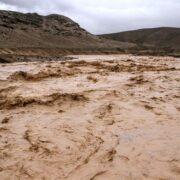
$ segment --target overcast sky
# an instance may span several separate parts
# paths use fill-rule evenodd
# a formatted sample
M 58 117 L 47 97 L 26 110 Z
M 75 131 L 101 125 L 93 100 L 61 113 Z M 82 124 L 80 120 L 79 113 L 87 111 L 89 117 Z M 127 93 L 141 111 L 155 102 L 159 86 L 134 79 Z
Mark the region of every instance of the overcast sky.
M 36 12 L 44 15 L 52 13 L 62 14 L 71 18 L 80 24 L 84 28 L 90 32 L 96 34 L 109 33 L 113 32 L 117 32 L 136 29 L 143 28 L 154 27 L 167 26 L 180 27 L 180 0 L 0 0 L 0 10 L 11 10 L 25 12 Z

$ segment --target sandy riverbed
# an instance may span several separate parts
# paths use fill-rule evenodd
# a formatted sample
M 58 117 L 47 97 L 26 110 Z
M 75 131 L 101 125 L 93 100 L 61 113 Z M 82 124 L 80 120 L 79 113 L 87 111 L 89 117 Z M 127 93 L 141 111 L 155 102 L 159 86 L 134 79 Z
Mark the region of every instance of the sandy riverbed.
M 169 57 L 139 57 L 128 55 L 109 56 L 76 56 L 78 59 L 72 61 L 52 62 L 39 62 L 0 64 L 0 179 L 5 180 L 27 179 L 68 180 L 139 180 L 143 179 L 176 180 L 180 179 L 180 59 Z

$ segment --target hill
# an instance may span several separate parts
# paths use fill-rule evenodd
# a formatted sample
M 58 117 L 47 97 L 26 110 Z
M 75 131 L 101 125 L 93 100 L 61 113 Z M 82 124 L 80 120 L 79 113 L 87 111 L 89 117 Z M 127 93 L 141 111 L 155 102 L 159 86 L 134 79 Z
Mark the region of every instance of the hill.
M 164 27 L 159 27 L 161 28 L 142 29 L 131 31 L 122 32 L 118 33 L 108 34 L 100 35 L 100 37 L 123 42 L 128 42 L 135 43 L 139 45 L 149 46 L 160 47 L 176 48 L 180 48 L 180 28 Z
M 88 49 L 88 50 L 95 49 L 113 49 L 120 48 L 124 49 L 134 46 L 134 44 L 124 43 L 119 42 L 110 40 L 106 40 L 92 34 L 88 32 L 82 28 L 75 22 L 69 18 L 62 15 L 54 14 L 43 16 L 39 15 L 35 13 L 28 13 L 26 14 L 17 12 L 9 11 L 0 11 L 0 48 L 46 48 L 50 49 L 50 48 L 54 49 L 55 48 L 68 50 L 69 49 L 79 49 L 83 50 Z
M 163 28 L 143 29 L 132 31 L 101 35 L 97 36 L 90 33 L 84 29 L 78 24 L 69 18 L 62 15 L 54 14 L 43 16 L 36 13 L 23 13 L 11 11 L 0 11 L 0 57 L 3 62 L 12 58 L 9 54 L 14 56 L 13 57 L 17 62 L 27 58 L 23 56 L 28 56 L 33 60 L 37 58 L 33 56 L 35 55 L 43 56 L 38 59 L 49 59 L 43 57 L 46 56 L 56 56 L 53 58 L 58 59 L 59 55 L 66 54 L 100 54 L 104 53 L 108 54 L 117 53 L 150 54 L 153 55 L 171 55 L 180 56 L 180 28 Z M 14 57 L 15 54 L 19 57 Z

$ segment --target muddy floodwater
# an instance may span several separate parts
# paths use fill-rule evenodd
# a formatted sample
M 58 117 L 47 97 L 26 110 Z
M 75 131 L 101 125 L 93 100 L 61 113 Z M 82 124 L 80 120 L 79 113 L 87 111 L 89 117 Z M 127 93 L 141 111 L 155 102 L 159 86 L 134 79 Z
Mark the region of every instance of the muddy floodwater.
M 0 64 L 0 180 L 29 180 L 33 179 L 38 180 L 149 180 L 180 180 L 180 59 L 171 57 L 158 57 L 123 55 L 87 56 L 75 56 L 76 59 L 68 61 L 37 62 Z

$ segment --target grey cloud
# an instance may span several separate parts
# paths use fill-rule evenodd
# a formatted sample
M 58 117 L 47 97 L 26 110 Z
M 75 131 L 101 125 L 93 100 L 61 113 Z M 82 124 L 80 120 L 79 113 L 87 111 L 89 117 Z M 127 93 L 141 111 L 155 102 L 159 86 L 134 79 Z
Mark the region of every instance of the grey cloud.
M 1 2 L 5 4 L 10 5 L 21 8 L 36 7 L 34 6 L 38 5 L 38 1 L 34 0 L 27 1 L 21 0 L 0 0 L 0 2 Z
M 180 26 L 180 10 L 180 1 L 178 0 L 120 0 L 99 0 L 101 1 L 93 0 L 35 0 L 0 0 L 0 9 L 4 9 L 15 10 L 26 12 L 37 12 L 41 14 L 57 13 L 65 15 L 71 18 L 76 21 L 84 28 L 91 32 L 96 34 L 122 31 L 143 28 L 149 27 L 170 26 Z
M 37 11 L 41 13 L 45 13 L 46 14 L 51 13 L 55 10 L 56 11 L 58 10 L 65 11 L 69 10 L 68 11 L 74 7 L 73 3 L 69 3 L 69 1 L 53 0 L 54 1 L 50 0 L 0 0 L 0 3 L 6 4 L 10 6 L 14 7 L 21 10 L 33 12 L 31 11 Z

